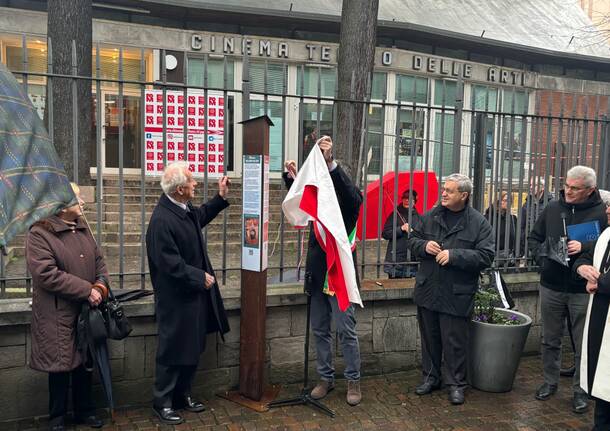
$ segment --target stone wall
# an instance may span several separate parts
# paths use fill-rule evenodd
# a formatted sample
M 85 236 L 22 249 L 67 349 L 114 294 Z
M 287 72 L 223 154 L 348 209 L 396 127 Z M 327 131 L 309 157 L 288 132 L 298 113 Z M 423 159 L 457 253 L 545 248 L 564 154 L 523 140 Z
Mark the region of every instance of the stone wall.
M 389 373 L 417 367 L 420 361 L 420 341 L 416 317 L 416 308 L 412 300 L 412 280 L 403 280 L 396 283 L 385 280 L 382 289 L 371 282 L 364 282 L 362 291 L 365 307 L 356 311 L 358 333 L 361 347 L 362 371 L 364 376 Z M 0 422 L 20 418 L 47 415 L 47 374 L 28 369 L 30 345 L 29 320 L 29 300 L 0 300 Z M 126 305 L 134 331 L 126 340 L 109 342 L 113 379 L 114 394 L 117 407 L 151 403 L 156 347 L 156 326 L 153 314 L 153 303 L 148 299 Z M 301 381 L 303 373 L 303 353 L 305 334 L 305 300 L 301 286 L 268 288 L 267 341 L 267 376 L 270 383 L 292 383 Z M 202 355 L 193 391 L 199 396 L 212 397 L 214 393 L 236 387 L 239 379 L 239 291 L 223 291 L 231 329 L 223 344 L 215 335 L 208 338 L 208 350 Z M 531 316 L 534 321 L 525 350 L 526 354 L 538 353 L 540 342 L 539 309 L 536 274 L 515 274 L 506 276 L 519 310 Z M 340 349 L 337 348 L 336 368 L 338 378 L 342 375 L 343 366 Z M 104 398 L 100 386 L 96 383 L 95 390 L 98 406 L 104 406 Z M 316 378 L 315 361 L 311 361 L 310 384 Z M 310 360 L 316 359 L 313 339 L 309 351 Z

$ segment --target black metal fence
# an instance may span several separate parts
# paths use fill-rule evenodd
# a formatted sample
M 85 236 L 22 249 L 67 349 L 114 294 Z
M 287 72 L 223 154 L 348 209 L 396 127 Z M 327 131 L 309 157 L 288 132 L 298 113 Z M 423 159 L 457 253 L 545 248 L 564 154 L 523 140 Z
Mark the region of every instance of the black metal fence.
M 165 50 L 157 50 L 159 62 L 148 50 L 139 49 L 139 59 L 132 48 L 127 60 L 121 47 L 114 49 L 111 72 L 104 56 L 104 47 L 95 46 L 93 57 L 93 76 L 78 76 L 76 50 L 73 43 L 73 75 L 54 74 L 51 41 L 46 42 L 46 63 L 33 69 L 29 45 L 23 35 L 21 62 L 8 65 L 31 98 L 33 82 L 44 89 L 37 92 L 53 137 L 53 86 L 64 80 L 70 82 L 73 113 L 84 103 L 93 103 L 95 139 L 80 135 L 76 114 L 66 119 L 73 127 L 72 158 L 76 167 L 84 144 L 94 146 L 96 168 L 90 179 L 74 177 L 75 181 L 95 185 L 94 202 L 86 212 L 96 239 L 104 251 L 116 288 L 148 287 L 145 239 L 146 224 L 160 192 L 158 177 L 151 175 L 147 133 L 147 95 L 154 89 L 161 93 L 160 149 L 155 147 L 154 162 L 165 165 L 175 159 L 190 161 L 196 152 L 189 145 L 189 120 L 198 116 L 191 114 L 188 95 L 203 95 L 201 109 L 204 168 L 200 176 L 204 198 L 215 192 L 213 174 L 221 170 L 233 178 L 235 186 L 231 196 L 233 207 L 206 228 L 208 247 L 220 281 L 228 287 L 238 287 L 242 237 L 239 121 L 265 113 L 275 120 L 272 141 L 272 178 L 269 274 L 271 284 L 301 280 L 307 234 L 295 232 L 284 223 L 280 205 L 285 192 L 278 177 L 285 159 L 294 154 L 301 164 L 317 138 L 336 131 L 336 73 L 325 65 L 256 62 L 246 57 L 200 55 L 195 58 L 183 53 L 181 82 L 169 82 Z M 384 269 L 411 262 L 410 254 L 403 262 L 385 262 L 387 242 L 379 235 L 389 216 L 393 227 L 391 247 L 396 254 L 397 212 L 383 218 L 385 206 L 398 207 L 405 189 L 418 191 L 418 205 L 429 209 L 440 196 L 443 178 L 456 171 L 474 179 L 473 207 L 486 214 L 496 233 L 496 266 L 506 270 L 527 270 L 531 267 L 525 239 L 536 218 L 538 207 L 559 194 L 567 168 L 581 163 L 597 170 L 600 188 L 608 187 L 610 130 L 608 96 L 579 95 L 513 87 L 493 87 L 474 82 L 441 79 L 376 71 L 370 84 L 371 92 L 367 101 L 349 101 L 353 108 L 367 107 L 363 123 L 352 126 L 362 129 L 364 197 L 361 238 L 366 238 L 371 226 L 375 226 L 374 238 L 358 241 L 359 269 L 362 278 L 385 278 Z M 31 283 L 24 260 L 23 236 L 11 244 L 9 256 L 0 256 L 0 297 L 30 295 Z M 182 94 L 178 123 L 185 124 L 178 135 L 183 145 L 173 149 L 171 135 L 176 135 L 168 120 L 168 93 Z M 209 172 L 209 137 L 221 133 L 224 147 L 216 172 Z M 210 94 L 224 100 L 223 124 L 210 130 Z M 84 80 L 91 83 L 91 100 L 78 100 L 75 84 Z M 411 172 L 407 182 L 393 172 Z M 374 183 L 380 183 L 377 193 L 365 192 Z M 407 222 L 414 216 L 409 210 Z

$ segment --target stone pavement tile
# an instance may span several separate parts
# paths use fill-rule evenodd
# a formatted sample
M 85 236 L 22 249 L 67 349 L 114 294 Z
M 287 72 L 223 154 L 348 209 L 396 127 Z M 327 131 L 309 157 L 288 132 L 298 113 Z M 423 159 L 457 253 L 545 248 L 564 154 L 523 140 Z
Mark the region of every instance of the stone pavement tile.
M 421 379 L 420 372 L 414 370 L 383 376 L 373 376 L 362 378 L 363 402 L 354 408 L 345 403 L 346 381 L 338 380 L 337 389 L 322 401 L 337 414 L 336 418 L 332 419 L 313 407 L 300 405 L 273 409 L 264 413 L 254 412 L 223 399 L 211 399 L 207 401 L 208 410 L 198 414 L 185 412 L 186 423 L 176 428 L 159 424 L 149 406 L 117 410 L 115 423 L 107 425 L 104 429 L 116 431 L 148 430 L 247 431 L 272 430 L 293 431 L 316 430 L 346 431 L 373 430 L 439 431 L 543 431 L 590 430 L 592 423 L 592 412 L 579 416 L 571 413 L 572 388 L 570 379 L 562 378 L 556 396 L 545 402 L 534 400 L 534 393 L 541 380 L 541 366 L 539 357 L 523 357 L 512 392 L 498 394 L 486 393 L 473 389 L 466 391 L 466 403 L 461 406 L 453 406 L 448 402 L 446 388 L 420 398 L 412 392 Z M 0 430 L 46 429 L 48 421 L 37 419 L 20 423 L 0 424 Z M 298 393 L 301 385 L 288 385 L 283 388 L 281 397 Z

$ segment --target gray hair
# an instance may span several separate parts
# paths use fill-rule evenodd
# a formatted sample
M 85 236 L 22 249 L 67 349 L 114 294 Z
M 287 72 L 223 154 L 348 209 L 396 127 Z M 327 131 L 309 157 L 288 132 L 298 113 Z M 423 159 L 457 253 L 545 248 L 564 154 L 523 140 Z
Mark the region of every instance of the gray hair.
M 610 191 L 604 190 L 599 190 L 600 195 L 602 200 L 606 206 L 610 206 Z
M 591 168 L 581 165 L 577 165 L 568 170 L 566 178 L 575 179 L 580 178 L 584 180 L 585 186 L 589 188 L 596 187 L 597 183 L 596 182 L 596 175 L 595 171 Z
M 445 178 L 445 181 L 451 181 L 457 183 L 459 192 L 466 192 L 470 195 L 472 194 L 473 186 L 472 182 L 468 176 L 458 173 L 453 173 Z
M 182 160 L 178 162 L 174 162 L 168 165 L 165 169 L 162 176 L 160 183 L 161 187 L 163 191 L 166 195 L 170 195 L 175 192 L 177 187 L 186 184 L 188 179 L 185 173 L 188 169 L 188 164 Z

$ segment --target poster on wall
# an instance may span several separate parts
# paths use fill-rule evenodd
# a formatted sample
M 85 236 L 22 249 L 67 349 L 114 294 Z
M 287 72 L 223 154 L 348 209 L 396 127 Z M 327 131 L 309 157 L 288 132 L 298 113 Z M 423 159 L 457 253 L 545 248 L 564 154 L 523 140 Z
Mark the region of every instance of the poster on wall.
M 243 236 L 242 251 L 242 269 L 259 272 L 263 270 L 261 267 L 261 254 L 262 244 L 261 227 L 264 222 L 261 217 L 263 190 L 263 157 L 260 155 L 243 155 L 243 189 L 242 194 L 243 210 L 242 238 Z
M 208 178 L 217 178 L 224 175 L 224 136 L 225 106 L 223 93 L 209 91 L 207 97 L 207 105 L 204 90 L 187 90 L 186 117 L 184 110 L 184 93 L 180 91 L 166 90 L 166 102 L 164 106 L 162 90 L 146 90 L 145 95 L 145 123 L 144 127 L 145 143 L 146 175 L 160 175 L 164 168 L 164 149 L 167 156 L 167 163 L 178 161 L 187 161 L 190 169 L 194 176 L 203 177 L 207 171 Z M 166 149 L 163 143 L 163 128 L 164 108 L 166 109 L 165 118 L 166 142 Z M 186 142 L 184 142 L 185 119 L 186 121 Z M 206 139 L 206 122 L 207 124 L 207 142 Z
M 263 210 L 262 225 L 263 223 L 262 246 L 262 254 L 261 271 L 267 270 L 268 264 L 268 255 L 269 233 L 269 182 L 270 160 L 270 155 L 264 155 L 263 174 L 263 203 L 262 201 Z

